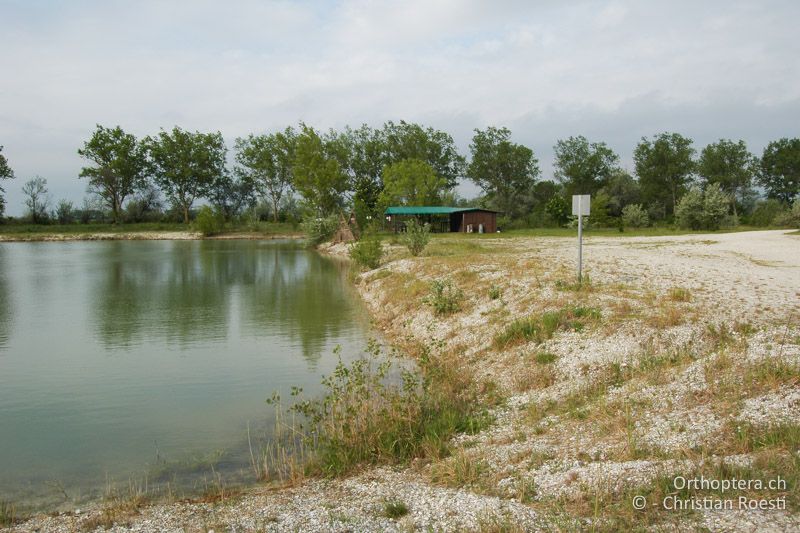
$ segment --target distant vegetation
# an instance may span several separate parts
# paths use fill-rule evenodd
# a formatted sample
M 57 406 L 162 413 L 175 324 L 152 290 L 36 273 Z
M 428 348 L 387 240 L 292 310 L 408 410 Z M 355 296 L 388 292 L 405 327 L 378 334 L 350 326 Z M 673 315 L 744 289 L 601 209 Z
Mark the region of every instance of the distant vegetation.
M 444 205 L 485 207 L 501 211 L 500 229 L 567 227 L 571 222 L 570 195 L 592 194 L 592 210 L 586 229 L 662 226 L 709 230 L 739 225 L 797 227 L 800 196 L 800 138 L 784 138 L 770 142 L 759 158 L 749 152 L 744 141 L 721 140 L 697 150 L 691 139 L 669 131 L 643 138 L 633 149 L 634 169 L 622 169 L 619 156 L 604 143 L 577 136 L 555 141 L 553 180 L 543 179 L 534 150 L 513 141 L 507 128 L 476 129 L 469 150 L 469 158 L 459 152 L 449 133 L 415 123 L 390 121 L 377 129 L 367 126 L 322 132 L 304 123 L 274 132 L 235 139 L 232 168 L 227 162 L 228 149 L 220 132 L 192 132 L 176 127 L 139 139 L 121 128 L 98 125 L 77 153 L 87 162 L 78 175 L 87 181 L 89 194 L 79 206 L 63 199 L 53 204 L 45 177 L 31 176 L 23 186 L 26 216 L 16 219 L 5 218 L 5 193 L 0 187 L 0 219 L 7 224 L 58 224 L 192 222 L 198 214 L 197 205 L 208 205 L 226 226 L 252 226 L 262 221 L 285 222 L 315 229 L 314 238 L 325 238 L 327 219 L 352 211 L 361 227 L 381 221 L 388 205 Z M 459 198 L 454 191 L 463 178 L 481 187 L 482 195 L 472 199 Z M 0 146 L 0 183 L 16 177 Z

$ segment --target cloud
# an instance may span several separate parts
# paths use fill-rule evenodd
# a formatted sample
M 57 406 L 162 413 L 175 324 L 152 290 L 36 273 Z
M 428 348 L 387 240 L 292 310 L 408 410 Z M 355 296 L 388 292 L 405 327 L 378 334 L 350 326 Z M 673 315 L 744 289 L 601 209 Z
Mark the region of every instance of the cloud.
M 0 37 L 0 68 L 5 74 L 0 82 L 0 143 L 20 179 L 7 187 L 10 214 L 21 214 L 20 183 L 37 173 L 48 178 L 53 196 L 81 200 L 85 186 L 75 178 L 83 164 L 75 152 L 97 124 L 121 125 L 139 136 L 178 124 L 188 129 L 221 130 L 231 146 L 235 136 L 277 129 L 303 120 L 323 128 L 400 119 L 421 121 L 450 132 L 465 152 L 474 127 L 509 125 L 518 141 L 531 144 L 547 170 L 556 138 L 580 134 L 609 143 L 627 161 L 639 137 L 670 129 L 692 136 L 699 146 L 722 137 L 744 138 L 757 151 L 771 139 L 795 134 L 800 100 L 799 43 L 793 35 L 800 8 L 796 2 L 689 2 L 649 3 L 633 1 L 533 2 L 428 1 L 260 2 L 103 2 L 86 0 L 68 3 L 4 2 L 0 9 L 5 28 Z

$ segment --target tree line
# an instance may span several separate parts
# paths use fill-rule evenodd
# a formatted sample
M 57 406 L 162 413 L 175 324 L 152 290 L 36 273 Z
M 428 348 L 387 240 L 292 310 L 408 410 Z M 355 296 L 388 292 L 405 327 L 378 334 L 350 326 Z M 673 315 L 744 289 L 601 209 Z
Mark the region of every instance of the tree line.
M 415 123 L 390 121 L 377 128 L 367 126 L 321 131 L 304 123 L 275 132 L 236 138 L 232 166 L 228 165 L 228 149 L 220 132 L 190 132 L 177 126 L 140 139 L 118 127 L 98 126 L 77 153 L 87 162 L 80 172 L 91 194 L 82 211 L 62 200 L 51 212 L 45 179 L 37 176 L 23 186 L 28 219 L 35 223 L 74 220 L 78 211 L 83 219 L 108 216 L 113 223 L 170 217 L 188 224 L 198 201 L 210 204 L 225 221 L 247 216 L 279 221 L 322 217 L 352 209 L 361 224 L 380 219 L 385 208 L 391 205 L 471 205 L 501 210 L 504 228 L 566 224 L 570 218 L 568 199 L 573 194 L 592 194 L 592 224 L 597 226 L 634 225 L 676 221 L 682 225 L 711 228 L 743 218 L 750 223 L 768 225 L 784 215 L 800 196 L 800 139 L 785 138 L 770 142 L 759 158 L 749 151 L 744 141 L 720 140 L 697 152 L 691 139 L 670 131 L 641 139 L 633 150 L 633 173 L 621 167 L 619 156 L 603 142 L 591 142 L 582 135 L 558 140 L 554 147 L 554 180 L 543 180 L 537 157 L 529 147 L 513 142 L 508 128 L 476 129 L 469 147 L 469 161 L 457 148 L 449 133 Z M 481 188 L 481 196 L 468 200 L 458 198 L 454 189 L 464 177 Z M 0 179 L 15 177 L 0 148 Z M 4 214 L 5 200 L 0 187 L 0 215 Z

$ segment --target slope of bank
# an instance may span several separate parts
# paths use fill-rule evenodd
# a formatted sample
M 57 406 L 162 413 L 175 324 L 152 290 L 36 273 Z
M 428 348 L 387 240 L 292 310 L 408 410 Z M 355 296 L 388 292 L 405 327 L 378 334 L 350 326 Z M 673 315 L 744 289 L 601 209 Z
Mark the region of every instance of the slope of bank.
M 589 281 L 581 286 L 574 283 L 574 243 L 571 239 L 458 236 L 434 239 L 423 257 L 412 258 L 398 246 L 391 247 L 388 263 L 355 279 L 378 328 L 401 348 L 434 341 L 457 356 L 457 364 L 475 376 L 475 387 L 492 400 L 494 424 L 479 434 L 456 437 L 450 457 L 401 467 L 368 468 L 344 479 L 310 480 L 282 490 L 255 489 L 238 498 L 218 498 L 215 503 L 177 503 L 148 506 L 110 505 L 77 514 L 36 518 L 13 527 L 14 531 L 72 531 L 108 527 L 116 531 L 252 531 L 445 531 L 618 530 L 626 528 L 660 530 L 786 531 L 799 528 L 797 483 L 800 478 L 800 237 L 778 231 L 674 237 L 589 238 L 584 253 Z M 779 475 L 788 485 L 767 490 L 753 488 L 725 492 L 676 488 L 675 479 L 774 479 Z M 783 501 L 783 509 L 664 508 L 670 495 L 682 501 Z M 458 311 L 438 315 L 431 305 L 431 281 L 449 280 Z

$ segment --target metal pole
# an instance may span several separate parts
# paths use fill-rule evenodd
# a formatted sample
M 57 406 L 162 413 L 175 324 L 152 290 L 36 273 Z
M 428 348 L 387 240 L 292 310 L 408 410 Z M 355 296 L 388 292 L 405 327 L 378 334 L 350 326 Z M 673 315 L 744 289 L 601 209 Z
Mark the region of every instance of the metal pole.
M 580 213 L 582 212 L 581 199 L 579 199 L 578 202 L 579 211 L 578 220 L 578 238 L 579 242 L 578 253 L 578 282 L 580 286 L 582 279 L 582 216 Z

